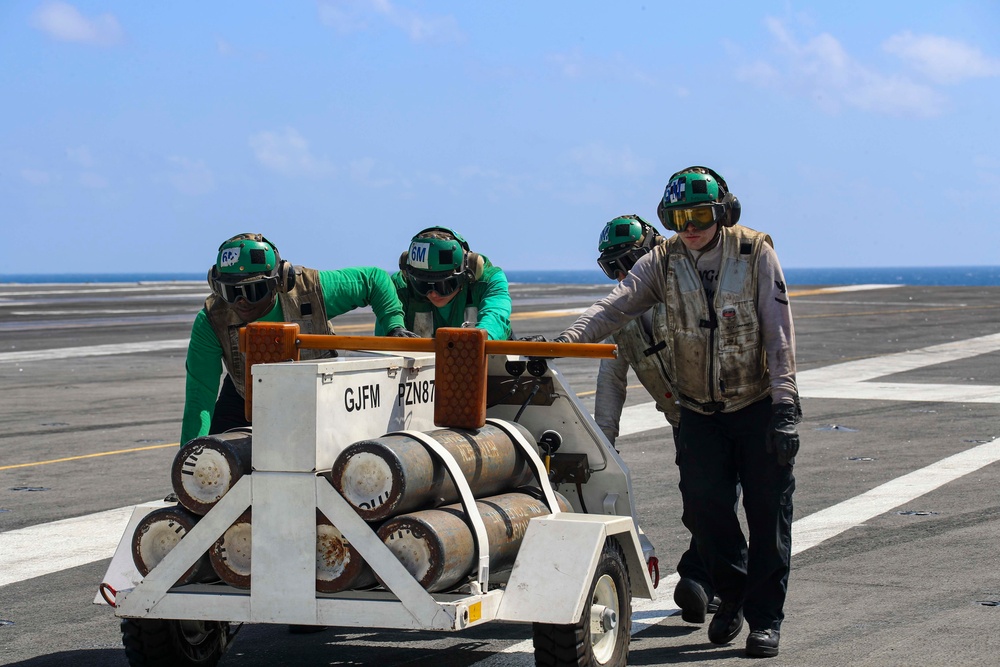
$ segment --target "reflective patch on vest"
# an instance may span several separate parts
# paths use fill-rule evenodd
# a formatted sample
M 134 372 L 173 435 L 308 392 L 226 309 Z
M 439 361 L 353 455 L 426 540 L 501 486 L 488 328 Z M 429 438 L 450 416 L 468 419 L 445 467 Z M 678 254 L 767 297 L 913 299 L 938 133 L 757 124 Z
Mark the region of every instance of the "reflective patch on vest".
M 433 314 L 428 311 L 423 312 L 418 312 L 414 314 L 414 324 L 413 331 L 419 335 L 420 337 L 429 338 L 433 337 L 434 330 L 433 323 Z
M 722 272 L 722 280 L 720 286 L 721 291 L 733 293 L 741 293 L 748 276 L 750 267 L 748 262 L 726 257 Z
M 674 273 L 677 276 L 679 288 L 682 293 L 688 293 L 702 290 L 702 285 L 700 279 L 691 267 L 689 262 L 676 262 L 677 268 Z

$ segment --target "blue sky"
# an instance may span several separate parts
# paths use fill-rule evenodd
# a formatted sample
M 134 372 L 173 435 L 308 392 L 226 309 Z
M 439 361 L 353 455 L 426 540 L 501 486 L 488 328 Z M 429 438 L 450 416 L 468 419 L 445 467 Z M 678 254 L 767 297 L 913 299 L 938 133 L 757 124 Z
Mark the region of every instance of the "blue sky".
M 429 225 L 452 226 L 498 265 L 508 269 L 593 269 L 599 230 L 618 214 L 636 213 L 655 223 L 655 207 L 672 172 L 699 163 L 721 172 L 743 204 L 742 224 L 770 233 L 785 267 L 996 265 L 1000 236 L 996 203 L 1000 180 L 1000 2 L 883 1 L 879 2 L 494 2 L 390 0 L 251 2 L 30 2 L 17 0 L 0 3 L 0 223 L 14 244 L 0 273 L 123 272 L 201 272 L 213 262 L 218 243 L 237 232 L 262 231 L 291 262 L 322 269 L 364 264 L 393 268 L 413 233 Z

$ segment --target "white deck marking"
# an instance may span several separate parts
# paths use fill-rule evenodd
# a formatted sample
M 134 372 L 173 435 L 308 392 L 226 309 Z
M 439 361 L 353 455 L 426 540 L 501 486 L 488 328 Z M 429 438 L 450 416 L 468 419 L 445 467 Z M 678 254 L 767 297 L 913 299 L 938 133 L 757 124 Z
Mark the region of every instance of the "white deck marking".
M 5 585 L 83 565 L 110 557 L 114 553 L 134 508 L 128 506 L 87 515 L 0 533 L 0 587 Z
M 19 363 L 34 361 L 45 361 L 96 356 L 105 356 L 134 353 L 158 352 L 165 350 L 186 349 L 189 339 L 176 339 L 160 341 L 135 343 L 111 344 L 38 350 L 19 352 L 10 352 L 0 353 L 0 363 L 8 362 Z
M 797 377 L 800 395 L 809 398 L 818 398 L 952 402 L 1000 403 L 1000 387 L 987 385 L 962 385 L 886 382 L 870 382 L 881 377 L 994 352 L 1000 350 L 1000 333 L 977 338 L 952 342 L 909 351 L 848 362 L 800 372 Z

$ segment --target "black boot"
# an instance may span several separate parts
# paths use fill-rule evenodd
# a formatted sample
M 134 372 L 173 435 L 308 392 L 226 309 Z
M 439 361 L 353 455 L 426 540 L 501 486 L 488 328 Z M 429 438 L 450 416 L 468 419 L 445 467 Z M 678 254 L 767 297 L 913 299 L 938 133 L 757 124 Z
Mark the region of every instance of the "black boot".
M 741 603 L 722 601 L 709 626 L 708 637 L 712 643 L 722 645 L 730 643 L 742 630 L 744 618 Z
M 778 655 L 779 635 L 779 630 L 767 629 L 765 630 L 752 630 L 748 637 L 746 645 L 746 655 L 750 657 L 773 657 Z
M 680 609 L 682 618 L 685 622 L 699 624 L 705 622 L 710 598 L 704 585 L 693 579 L 684 577 L 680 579 L 674 590 L 674 600 Z

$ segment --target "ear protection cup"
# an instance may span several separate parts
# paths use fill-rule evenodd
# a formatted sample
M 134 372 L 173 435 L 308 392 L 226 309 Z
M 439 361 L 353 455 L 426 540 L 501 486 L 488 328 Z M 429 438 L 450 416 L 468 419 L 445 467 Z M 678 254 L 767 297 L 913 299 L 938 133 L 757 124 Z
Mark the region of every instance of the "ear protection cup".
M 207 276 L 207 280 L 213 293 L 216 293 L 216 280 L 218 273 L 217 267 L 213 264 L 209 270 Z
M 740 218 L 741 212 L 741 205 L 737 197 L 731 193 L 727 192 L 723 199 L 723 204 L 727 207 L 729 214 L 724 226 L 731 227 L 737 224 Z
M 405 274 L 407 270 L 408 262 L 408 251 L 404 251 L 399 258 L 399 270 Z
M 277 286 L 277 290 L 282 293 L 287 293 L 294 289 L 296 282 L 296 269 L 291 263 L 286 260 L 279 260 L 275 274 L 278 279 Z
M 471 283 L 481 279 L 483 274 L 485 261 L 478 253 L 469 252 L 466 253 L 467 263 L 465 272 Z

